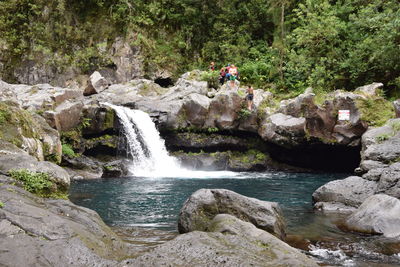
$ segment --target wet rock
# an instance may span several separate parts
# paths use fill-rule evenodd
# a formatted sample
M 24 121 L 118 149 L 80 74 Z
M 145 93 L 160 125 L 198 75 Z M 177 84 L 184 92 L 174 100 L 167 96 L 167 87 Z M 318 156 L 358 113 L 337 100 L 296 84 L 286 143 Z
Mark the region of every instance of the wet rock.
M 123 262 L 121 265 L 136 266 L 160 266 L 160 264 L 167 266 L 184 266 L 188 265 L 193 266 L 318 266 L 313 260 L 302 254 L 296 249 L 291 247 L 274 236 L 260 229 L 256 228 L 253 224 L 239 220 L 238 218 L 225 214 L 220 214 L 213 218 L 206 232 L 202 232 L 196 231 L 180 235 L 173 240 L 159 246 L 145 254 L 134 259 Z
M 322 202 L 341 203 L 338 207 L 339 211 L 343 210 L 341 204 L 348 206 L 357 208 L 366 199 L 371 195 L 375 194 L 377 187 L 377 183 L 373 181 L 369 181 L 360 177 L 356 176 L 351 176 L 345 179 L 332 181 L 322 186 L 315 191 L 312 196 L 316 208 L 324 209 L 324 205 L 321 206 L 318 202 Z
M 210 226 L 210 222 L 215 215 L 224 213 L 231 214 L 242 220 L 251 222 L 257 227 L 273 234 L 282 239 L 285 237 L 285 225 L 282 213 L 278 204 L 274 202 L 269 202 L 243 196 L 232 191 L 223 189 L 200 189 L 191 195 L 185 202 L 180 211 L 178 223 L 178 229 L 180 233 L 185 233 L 193 231 L 203 231 Z
M 0 210 L 0 251 L 0 265 L 9 266 L 26 266 L 28 263 L 33 266 L 85 266 L 89 265 L 106 266 L 116 265 L 120 259 L 130 257 L 127 244 L 123 243 L 101 220 L 97 213 L 88 209 L 74 205 L 67 200 L 44 199 L 35 196 L 11 184 L 13 180 L 4 176 L 0 176 L 3 183 L 0 187 L 0 201 L 5 204 Z
M 211 171 L 226 170 L 228 169 L 229 159 L 230 153 L 226 152 L 204 153 L 182 153 L 176 152 L 172 154 L 179 160 L 182 167 L 190 169 L 201 170 Z
M 126 159 L 120 159 L 122 160 L 118 160 L 110 162 L 109 162 L 103 165 L 103 169 L 104 171 L 102 177 L 107 178 L 117 177 L 126 176 L 129 174 L 129 167 L 131 163 L 132 162 Z
M 349 217 L 346 221 L 346 225 L 349 230 L 371 234 L 380 234 L 390 238 L 400 238 L 400 200 L 390 196 L 382 194 L 377 194 L 366 199 L 358 209 L 353 213 Z
M 70 175 L 72 180 L 85 179 L 92 179 L 101 178 L 103 174 L 103 170 L 102 163 L 92 158 L 82 155 L 74 157 L 71 157 L 64 155 L 61 163 L 63 167 L 67 167 L 66 169 Z
M 89 125 L 88 125 L 82 129 L 83 135 L 98 135 L 106 133 L 112 133 L 116 127 L 116 118 L 115 111 L 111 108 L 106 106 L 100 105 L 101 106 L 95 105 L 84 105 L 82 112 L 82 116 L 89 121 Z

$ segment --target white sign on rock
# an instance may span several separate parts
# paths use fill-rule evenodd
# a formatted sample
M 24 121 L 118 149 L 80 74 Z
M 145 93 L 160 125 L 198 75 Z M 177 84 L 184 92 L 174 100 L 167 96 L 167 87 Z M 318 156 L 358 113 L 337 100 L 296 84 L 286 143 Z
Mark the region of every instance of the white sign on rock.
M 350 110 L 339 110 L 338 113 L 338 120 L 348 120 L 346 121 L 350 120 Z

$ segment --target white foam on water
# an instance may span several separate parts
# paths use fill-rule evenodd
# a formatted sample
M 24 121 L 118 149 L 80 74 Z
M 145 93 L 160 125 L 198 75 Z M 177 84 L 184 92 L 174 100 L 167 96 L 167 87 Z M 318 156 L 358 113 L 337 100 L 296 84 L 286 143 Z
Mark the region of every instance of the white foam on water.
M 311 245 L 309 246 L 310 250 L 309 253 L 314 256 L 324 259 L 328 259 L 331 261 L 340 262 L 344 266 L 355 266 L 353 261 L 346 256 L 346 254 L 341 250 L 340 249 L 336 250 L 332 250 L 316 247 L 318 246 Z
M 148 114 L 139 110 L 133 110 L 125 107 L 104 103 L 114 109 L 122 125 L 127 141 L 127 151 L 128 155 L 132 160 L 132 164 L 129 170 L 133 176 L 142 177 L 151 177 L 155 178 L 159 177 L 194 178 L 225 178 L 237 176 L 239 174 L 228 171 L 197 171 L 186 169 L 181 167 L 177 159 L 169 155 L 163 140 L 160 136 L 158 130 Z

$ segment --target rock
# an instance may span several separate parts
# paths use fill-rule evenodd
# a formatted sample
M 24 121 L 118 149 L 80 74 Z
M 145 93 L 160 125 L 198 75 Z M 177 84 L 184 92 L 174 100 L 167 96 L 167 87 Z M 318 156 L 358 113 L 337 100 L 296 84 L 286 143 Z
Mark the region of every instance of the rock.
M 142 58 L 140 52 L 140 47 L 131 45 L 131 40 L 127 39 L 126 40 L 120 37 L 117 37 L 112 45 L 110 50 L 111 58 L 116 67 L 116 70 L 113 70 L 115 74 L 115 78 L 113 79 L 113 83 L 125 83 L 137 78 L 142 78 L 144 74 L 143 67 L 143 63 Z
M 397 162 L 392 164 L 388 167 L 383 169 L 376 169 L 369 171 L 379 170 L 380 173 L 377 192 L 384 193 L 393 197 L 398 198 L 400 199 L 400 162 Z
M 305 128 L 305 118 L 298 118 L 287 115 L 281 113 L 277 113 L 272 115 L 261 124 L 262 125 L 259 129 L 259 135 L 266 141 L 282 146 L 287 147 L 291 147 L 296 146 L 300 144 L 304 141 L 305 135 L 304 126 Z
M 400 99 L 399 99 L 395 101 L 394 100 L 393 105 L 395 110 L 396 118 L 400 118 Z
M 81 121 L 81 115 L 83 107 L 83 103 L 79 101 L 75 102 L 66 101 L 56 107 L 54 111 L 46 111 L 43 115 L 46 119 L 49 125 L 61 132 L 62 131 L 68 131 L 78 126 Z
M 70 184 L 70 177 L 68 173 L 64 169 L 53 163 L 46 161 L 37 161 L 37 159 L 29 155 L 22 153 L 14 154 L 6 154 L 0 156 L 0 171 L 6 173 L 10 170 L 16 170 L 25 169 L 34 172 L 41 172 L 49 174 L 52 180 L 59 186 L 61 190 L 68 188 Z
M 121 159 L 123 160 L 118 160 L 106 163 L 103 167 L 104 172 L 103 173 L 102 177 L 106 178 L 117 177 L 126 176 L 130 173 L 129 170 L 129 166 L 131 165 L 131 161 L 126 159 Z
M 332 181 L 322 186 L 315 191 L 312 196 L 315 207 L 319 207 L 321 208 L 318 202 L 324 202 L 341 203 L 347 206 L 353 207 L 357 208 L 366 199 L 371 195 L 375 194 L 377 187 L 377 183 L 373 181 L 369 181 L 360 177 L 356 176 L 350 176 L 345 179 Z M 337 211 L 341 211 L 341 209 Z
M 96 71 L 91 75 L 86 88 L 85 89 L 83 93 L 84 96 L 89 96 L 103 91 L 111 84 L 97 71 Z
M 255 138 L 243 138 L 234 136 L 226 135 L 215 133 L 204 133 L 184 132 L 182 133 L 169 133 L 162 137 L 164 137 L 167 148 L 175 151 L 179 150 L 190 151 L 202 150 L 207 151 L 218 151 L 237 150 L 242 151 L 253 148 L 263 149 L 263 141 Z M 212 131 L 213 129 L 209 130 Z
M 82 129 L 83 135 L 100 135 L 109 132 L 107 133 L 113 132 L 116 127 L 117 120 L 114 109 L 110 108 L 111 107 L 100 105 L 102 106 L 92 105 L 84 105 L 82 112 L 82 116 L 88 120 L 89 120 L 89 125 L 88 125 Z
M 82 97 L 82 91 L 78 90 L 63 88 L 59 87 L 55 87 L 48 84 L 38 84 L 31 86 L 20 84 L 13 85 L 9 84 L 8 88 L 14 91 L 14 96 L 10 99 L 15 99 L 18 104 L 23 108 L 31 111 L 42 112 L 47 110 L 51 110 L 55 108 L 64 101 L 76 99 Z
M 243 100 L 236 92 L 232 91 L 218 93 L 213 99 L 210 104 L 209 111 L 207 119 L 205 123 L 205 127 L 216 127 L 222 130 L 231 130 L 236 129 L 239 123 L 238 118 L 238 113 L 242 107 Z
M 0 102 L 0 111 L 4 116 L 4 120 L 0 121 L 0 135 L 3 140 L 14 144 L 23 149 L 40 160 L 49 159 L 55 162 L 59 162 L 61 158 L 61 145 L 58 132 L 52 129 L 45 121 L 45 120 L 36 114 L 30 112 L 22 109 L 17 104 L 10 102 Z
M 380 135 L 381 138 L 389 138 L 381 143 L 371 144 L 367 146 L 365 150 L 362 151 L 362 160 L 369 160 L 378 161 L 384 164 L 388 164 L 392 162 L 396 162 L 400 157 L 400 131 L 395 135 L 391 137 L 393 130 L 392 130 L 389 135 Z M 379 136 L 375 137 L 379 139 Z M 400 124 L 400 119 L 399 122 Z
M 377 94 L 377 90 L 382 88 L 383 86 L 383 84 L 381 83 L 373 83 L 371 84 L 356 88 L 356 90 L 354 91 L 358 92 L 358 91 L 362 93 L 367 96 L 376 96 Z
M 400 200 L 396 198 L 382 194 L 379 194 L 368 197 L 357 210 L 350 215 L 346 221 L 346 225 L 349 230 L 370 234 L 381 234 L 386 237 L 393 238 L 400 238 Z
M 90 179 L 97 179 L 103 177 L 103 170 L 102 163 L 92 158 L 82 155 L 75 157 L 69 157 L 64 155 L 61 163 L 63 167 L 69 167 L 65 169 L 70 173 L 71 179 L 76 180 L 81 178 Z
M 182 153 L 176 152 L 172 155 L 180 160 L 180 165 L 185 168 L 198 170 L 213 171 L 227 170 L 229 161 L 229 152 L 201 153 Z
M 215 215 L 225 213 L 231 214 L 245 221 L 249 221 L 259 228 L 269 232 L 282 239 L 285 237 L 285 225 L 282 213 L 278 204 L 274 202 L 269 202 L 243 196 L 232 191 L 223 189 L 200 189 L 191 195 L 185 202 L 180 211 L 178 223 L 178 229 L 180 233 L 185 233 L 193 231 L 203 231 L 209 227 L 211 221 Z
M 169 266 L 275 266 L 318 266 L 314 261 L 303 254 L 296 249 L 291 247 L 272 235 L 255 227 L 253 224 L 242 221 L 230 215 L 224 214 L 216 215 L 211 222 L 207 233 L 196 231 L 180 235 L 172 241 L 167 242 L 144 254 L 134 259 L 123 262 L 120 266 L 158 266 L 162 265 Z
M 210 105 L 210 99 L 206 96 L 194 93 L 186 97 L 182 106 L 182 108 L 178 116 L 186 120 L 189 126 L 193 126 L 195 127 L 202 128 L 204 124 L 208 114 L 208 110 Z
M 11 185 L 14 180 L 0 175 L 3 183 L 0 187 L 0 201 L 5 204 L 0 210 L 0 251 L 0 266 L 24 266 L 28 264 L 34 266 L 86 266 L 90 265 L 103 266 L 114 266 L 123 258 L 131 257 L 133 253 L 128 251 L 129 245 L 121 241 L 101 220 L 97 213 L 88 209 L 77 206 L 67 200 L 44 199 L 35 196 L 18 187 Z

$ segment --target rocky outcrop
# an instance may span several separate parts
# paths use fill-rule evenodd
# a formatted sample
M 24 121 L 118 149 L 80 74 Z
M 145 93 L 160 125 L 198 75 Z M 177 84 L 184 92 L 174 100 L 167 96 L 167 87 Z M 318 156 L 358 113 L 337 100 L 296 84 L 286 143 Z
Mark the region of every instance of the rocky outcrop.
M 0 124 L 0 136 L 3 140 L 14 144 L 26 151 L 31 155 L 40 160 L 48 159 L 58 163 L 61 159 L 61 144 L 58 132 L 50 127 L 43 118 L 34 113 L 21 109 L 18 104 L 11 102 L 0 102 L 0 111 L 1 115 Z
M 352 176 L 342 180 L 338 180 L 332 181 L 322 186 L 315 191 L 312 196 L 316 208 L 326 211 L 346 211 L 357 208 L 366 199 L 371 196 L 375 194 L 377 187 L 377 183 L 373 181 L 369 181 L 357 176 Z
M 316 202 L 315 207 L 320 209 L 327 210 L 333 209 L 338 210 L 342 210 L 351 207 L 356 208 L 362 204 L 367 198 L 375 194 L 382 193 L 398 198 L 400 197 L 400 119 L 394 119 L 388 121 L 384 126 L 368 130 L 362 137 L 362 146 L 360 167 L 355 171 L 363 177 L 355 176 L 349 177 L 343 180 L 339 180 L 333 181 L 317 189 L 313 195 L 314 202 Z
M 193 231 L 203 231 L 209 228 L 211 220 L 218 214 L 226 213 L 237 217 L 242 220 L 250 222 L 258 228 L 269 232 L 284 240 L 285 235 L 285 225 L 279 205 L 274 202 L 268 202 L 243 196 L 229 190 L 219 189 L 200 189 L 191 195 L 185 202 L 179 214 L 178 229 L 180 233 L 185 233 Z
M 379 234 L 391 238 L 400 238 L 400 201 L 399 199 L 382 194 L 378 194 L 370 197 L 364 201 L 360 207 L 347 218 L 346 222 L 346 226 L 349 230 L 359 232 L 370 234 Z
M 67 200 L 44 199 L 35 196 L 14 185 L 14 180 L 0 174 L 0 201 L 3 205 L 0 209 L 0 251 L 0 266 L 24 266 L 28 264 L 34 266 L 86 266 L 90 265 L 103 266 L 115 266 L 119 261 L 134 254 L 129 251 L 129 245 L 125 243 L 104 224 L 96 212 L 73 204 Z
M 242 221 L 235 217 L 225 214 L 221 214 L 214 217 L 210 222 L 210 226 L 206 232 L 202 232 L 196 231 L 180 235 L 173 240 L 163 244 L 148 252 L 143 255 L 131 260 L 124 261 L 120 266 L 160 266 L 160 259 L 162 259 L 162 264 L 166 266 L 259 266 L 267 267 L 271 266 L 319 266 L 314 261 L 267 232 L 257 228 L 251 223 Z
M 11 170 L 27 170 L 35 172 L 41 172 L 46 173 L 50 175 L 50 179 L 55 182 L 60 189 L 64 190 L 69 187 L 70 181 L 70 177 L 68 173 L 62 168 L 55 164 L 47 161 L 39 161 L 34 157 L 29 155 L 24 151 L 9 143 L 2 141 L 0 143 L 0 172 L 6 173 Z

